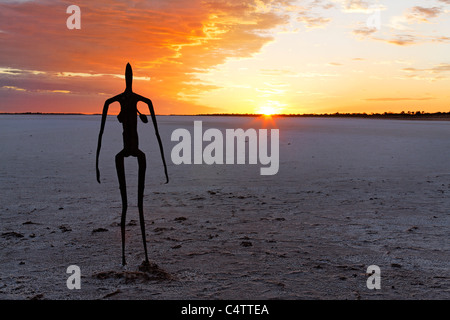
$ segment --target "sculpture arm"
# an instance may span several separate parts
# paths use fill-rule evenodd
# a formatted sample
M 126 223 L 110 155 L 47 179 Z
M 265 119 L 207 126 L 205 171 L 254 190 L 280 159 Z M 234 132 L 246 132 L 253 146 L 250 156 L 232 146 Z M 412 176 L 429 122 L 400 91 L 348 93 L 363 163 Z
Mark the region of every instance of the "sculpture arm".
M 148 105 L 152 121 L 154 126 L 155 132 L 156 137 L 158 142 L 164 168 L 164 170 L 166 178 L 166 185 L 169 181 L 169 179 L 167 169 L 162 142 L 159 134 L 156 117 L 155 114 L 153 105 L 151 100 L 147 98 L 144 98 L 143 101 L 144 102 Z
M 103 109 L 101 123 L 100 130 L 98 138 L 98 142 L 96 156 L 96 175 L 98 183 L 100 183 L 99 159 L 99 157 L 101 146 L 102 137 L 104 130 L 107 114 L 109 105 L 115 101 L 116 101 L 116 97 L 115 97 L 105 101 Z

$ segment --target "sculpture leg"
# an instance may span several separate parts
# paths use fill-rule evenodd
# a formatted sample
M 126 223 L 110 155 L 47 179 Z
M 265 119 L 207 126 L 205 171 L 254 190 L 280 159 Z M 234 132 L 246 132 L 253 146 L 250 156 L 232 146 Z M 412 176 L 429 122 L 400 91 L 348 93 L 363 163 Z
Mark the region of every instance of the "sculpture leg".
M 125 224 L 126 220 L 127 202 L 126 182 L 125 178 L 124 161 L 124 155 L 123 150 L 116 155 L 115 159 L 116 167 L 119 183 L 120 190 L 122 201 L 122 208 L 121 225 L 122 247 L 122 265 L 126 265 L 125 254 Z
M 147 263 L 149 262 L 148 258 L 146 242 L 145 225 L 143 209 L 143 198 L 145 183 L 146 161 L 146 156 L 140 149 L 137 155 L 138 161 L 138 204 L 141 232 L 143 241 L 145 256 L 145 262 Z

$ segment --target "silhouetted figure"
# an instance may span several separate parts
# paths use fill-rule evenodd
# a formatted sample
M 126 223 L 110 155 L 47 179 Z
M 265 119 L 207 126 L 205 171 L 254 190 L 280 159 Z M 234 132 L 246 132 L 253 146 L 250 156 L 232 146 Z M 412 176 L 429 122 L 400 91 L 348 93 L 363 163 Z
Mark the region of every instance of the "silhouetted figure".
M 114 102 L 119 102 L 121 106 L 121 110 L 117 118 L 123 124 L 123 142 L 124 148 L 115 157 L 116 168 L 118 177 L 122 202 L 121 230 L 122 240 L 122 264 L 126 265 L 125 256 L 125 223 L 127 207 L 127 197 L 124 164 L 124 158 L 130 156 L 137 157 L 138 161 L 138 205 L 141 230 L 145 254 L 145 264 L 149 263 L 148 259 L 146 241 L 144 216 L 143 211 L 143 197 L 145 181 L 146 161 L 146 156 L 138 147 L 137 118 L 138 112 L 140 118 L 144 123 L 148 122 L 147 117 L 137 110 L 137 104 L 140 100 L 148 105 L 153 124 L 155 129 L 155 133 L 158 141 L 164 167 L 166 178 L 166 183 L 169 182 L 163 148 L 157 125 L 154 109 L 151 100 L 137 94 L 132 91 L 132 68 L 128 62 L 125 73 L 126 87 L 124 92 L 105 101 L 103 110 L 96 157 L 96 174 L 98 183 L 100 183 L 100 174 L 98 165 L 101 146 L 101 142 L 109 105 Z

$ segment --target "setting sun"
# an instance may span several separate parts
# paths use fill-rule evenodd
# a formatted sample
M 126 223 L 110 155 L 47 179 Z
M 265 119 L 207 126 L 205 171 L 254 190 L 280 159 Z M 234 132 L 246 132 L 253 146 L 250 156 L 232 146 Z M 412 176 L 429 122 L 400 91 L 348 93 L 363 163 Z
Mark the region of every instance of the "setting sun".
M 272 115 L 277 113 L 277 111 L 276 109 L 272 107 L 267 107 L 268 106 L 264 107 L 261 107 L 258 111 L 257 113 L 262 114 L 268 116 Z
M 282 105 L 280 102 L 276 101 L 268 101 L 264 104 L 259 106 L 260 107 L 255 110 L 257 110 L 256 113 L 268 116 L 282 113 Z

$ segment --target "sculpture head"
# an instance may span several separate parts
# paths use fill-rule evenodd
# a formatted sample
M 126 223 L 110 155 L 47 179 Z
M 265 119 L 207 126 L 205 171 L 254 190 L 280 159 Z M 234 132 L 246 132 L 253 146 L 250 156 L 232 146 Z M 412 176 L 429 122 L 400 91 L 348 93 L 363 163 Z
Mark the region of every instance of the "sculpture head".
M 132 89 L 133 72 L 132 71 L 131 65 L 128 63 L 127 62 L 125 73 L 126 88 L 130 90 Z

